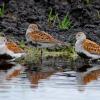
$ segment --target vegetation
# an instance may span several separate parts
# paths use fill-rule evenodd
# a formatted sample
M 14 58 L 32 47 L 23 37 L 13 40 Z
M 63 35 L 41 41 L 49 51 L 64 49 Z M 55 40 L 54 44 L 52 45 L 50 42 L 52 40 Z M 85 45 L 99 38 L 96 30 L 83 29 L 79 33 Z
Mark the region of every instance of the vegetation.
M 48 17 L 48 22 L 49 26 L 50 26 L 54 25 L 57 18 L 58 14 L 54 15 L 53 13 L 53 9 L 51 7 Z
M 4 11 L 5 5 L 3 2 L 1 9 L 0 7 L 0 16 L 3 16 L 4 15 Z
M 58 19 L 59 23 L 58 28 L 62 30 L 68 29 L 67 30 L 71 27 L 71 23 L 72 24 L 68 16 L 67 15 L 62 19 L 64 20 L 59 20 L 59 17 Z
M 24 49 L 25 47 L 25 43 L 22 39 L 19 43 L 19 46 Z
M 40 58 L 41 56 L 39 48 L 27 47 L 25 47 L 26 56 L 24 57 L 22 58 L 24 59 L 20 58 L 15 61 L 22 63 L 27 64 L 29 65 L 34 64 L 35 64 L 40 62 Z
M 47 56 L 58 57 L 60 56 L 65 57 L 68 59 L 76 59 L 77 57 L 77 55 L 75 51 L 73 46 L 70 45 L 67 47 L 68 46 L 64 47 L 60 47 L 53 50 L 45 50 L 44 56 L 47 57 Z
M 59 50 L 55 49 L 51 51 L 47 49 L 43 49 L 43 58 L 42 56 L 43 60 L 44 58 L 53 57 L 63 57 L 61 58 L 65 57 L 64 58 L 66 57 L 66 59 L 76 59 L 77 57 L 77 56 L 73 47 L 74 46 L 71 46 L 67 47 L 59 48 L 57 49 Z M 25 52 L 27 53 L 26 57 L 25 57 L 22 59 L 18 59 L 17 61 L 22 63 L 30 65 L 35 64 L 39 64 L 41 62 L 41 50 L 38 48 L 29 47 L 25 47 Z
M 72 24 L 68 16 L 69 15 L 64 16 L 63 20 L 59 20 L 61 19 L 59 18 L 57 13 L 55 14 L 53 14 L 53 11 L 51 7 L 48 17 L 48 22 L 49 26 L 54 26 L 54 25 L 56 21 L 58 23 L 57 27 L 62 30 L 68 29 L 67 30 L 71 27 Z

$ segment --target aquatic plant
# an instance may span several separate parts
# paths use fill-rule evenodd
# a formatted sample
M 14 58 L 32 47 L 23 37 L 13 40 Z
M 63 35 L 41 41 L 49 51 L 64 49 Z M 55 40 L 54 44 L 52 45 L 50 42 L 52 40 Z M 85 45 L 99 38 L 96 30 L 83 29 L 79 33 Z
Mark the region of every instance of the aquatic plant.
M 59 25 L 58 26 L 59 29 L 63 30 L 67 29 L 68 30 L 71 26 L 72 23 L 71 22 L 67 14 L 63 19 L 64 20 L 61 20 L 58 18 Z
M 68 46 L 70 47 L 66 47 L 60 48 L 57 52 L 55 49 L 51 51 L 47 49 L 43 49 L 43 57 L 42 55 L 43 61 L 45 57 L 47 59 L 49 57 L 57 57 L 55 58 L 59 57 L 62 58 L 60 57 L 65 58 L 70 60 L 74 59 L 73 60 L 77 58 L 77 55 L 75 51 L 73 46 Z M 19 63 L 27 64 L 28 65 L 32 66 L 34 64 L 40 64 L 41 62 L 41 50 L 38 48 L 28 47 L 26 45 L 24 49 L 27 55 L 25 57 L 17 59 L 16 61 Z
M 6 4 L 2 3 L 2 7 L 0 9 L 0 16 L 3 16 L 4 15 L 4 11 L 5 5 Z
M 57 51 L 57 49 L 52 50 L 48 50 L 48 49 L 44 51 L 44 57 L 49 57 L 47 56 L 54 57 L 60 57 L 58 56 L 66 57 L 68 59 L 76 59 L 77 57 L 77 55 L 73 46 L 69 45 L 67 48 L 67 46 L 63 47 L 59 47 Z
M 66 49 L 67 53 L 67 56 L 72 59 L 76 59 L 77 58 L 77 54 L 76 54 L 74 46 L 71 46 L 71 45 Z
M 53 9 L 51 7 L 48 17 L 48 22 L 49 26 L 50 26 L 54 25 L 57 18 L 58 14 L 53 14 Z
M 26 45 L 25 50 L 25 51 L 27 55 L 22 59 L 18 59 L 18 62 L 30 65 L 32 64 L 36 64 L 40 62 L 41 53 L 40 52 L 39 48 L 27 47 Z

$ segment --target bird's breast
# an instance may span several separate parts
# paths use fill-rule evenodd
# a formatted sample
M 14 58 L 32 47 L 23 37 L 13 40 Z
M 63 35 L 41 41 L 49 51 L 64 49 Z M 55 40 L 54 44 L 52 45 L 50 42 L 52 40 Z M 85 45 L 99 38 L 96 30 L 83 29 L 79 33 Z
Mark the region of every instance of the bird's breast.
M 83 48 L 82 46 L 82 42 L 78 41 L 75 43 L 75 51 L 78 52 L 82 52 Z

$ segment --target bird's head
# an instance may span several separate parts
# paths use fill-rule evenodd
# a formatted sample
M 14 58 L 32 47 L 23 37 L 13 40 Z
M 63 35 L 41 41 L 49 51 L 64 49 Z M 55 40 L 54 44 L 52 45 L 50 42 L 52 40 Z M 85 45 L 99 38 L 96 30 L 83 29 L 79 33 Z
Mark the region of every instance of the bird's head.
M 4 45 L 7 41 L 8 40 L 4 37 L 1 37 L 0 35 L 0 45 Z
M 86 39 L 86 37 L 85 33 L 81 32 L 78 32 L 76 35 L 76 40 L 82 40 Z
M 38 26 L 35 24 L 30 24 L 28 28 L 29 29 L 33 31 L 34 31 L 38 30 Z

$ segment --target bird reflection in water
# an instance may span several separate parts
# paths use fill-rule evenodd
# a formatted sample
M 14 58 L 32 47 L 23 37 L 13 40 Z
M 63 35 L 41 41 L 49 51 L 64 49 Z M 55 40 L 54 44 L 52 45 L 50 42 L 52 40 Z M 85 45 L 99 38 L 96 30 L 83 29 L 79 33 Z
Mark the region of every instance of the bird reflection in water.
M 51 71 L 47 72 L 36 72 L 28 73 L 28 76 L 30 81 L 32 85 L 31 87 L 33 88 L 37 87 L 40 80 L 45 79 L 46 79 L 55 73 L 54 71 Z
M 9 80 L 18 76 L 19 76 L 22 71 L 24 71 L 24 67 L 19 64 L 17 64 L 13 62 L 0 62 L 0 79 L 1 81 L 5 80 Z
M 0 65 L 0 81 L 1 83 L 10 82 L 10 80 L 16 79 L 20 78 L 18 79 L 22 78 L 20 79 L 26 79 L 29 83 L 31 88 L 36 88 L 37 87 L 40 80 L 42 79 L 46 79 L 52 75 L 52 74 L 56 72 L 54 71 L 42 72 L 37 70 L 33 71 L 27 70 L 26 72 L 25 68 L 26 70 L 26 67 L 19 64 L 17 64 L 13 62 L 1 62 Z M 25 74 L 25 77 L 21 77 L 24 76 L 21 74 Z M 23 81 L 24 83 L 24 80 Z
M 78 86 L 79 91 L 84 91 L 85 90 L 85 86 L 86 86 L 93 82 L 93 81 L 98 79 L 100 75 L 100 65 L 85 65 L 77 69 L 77 73 L 76 78 L 77 78 Z

